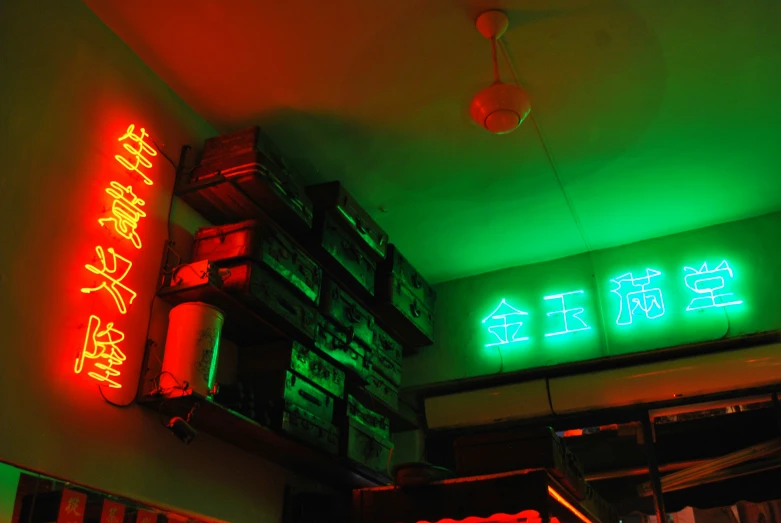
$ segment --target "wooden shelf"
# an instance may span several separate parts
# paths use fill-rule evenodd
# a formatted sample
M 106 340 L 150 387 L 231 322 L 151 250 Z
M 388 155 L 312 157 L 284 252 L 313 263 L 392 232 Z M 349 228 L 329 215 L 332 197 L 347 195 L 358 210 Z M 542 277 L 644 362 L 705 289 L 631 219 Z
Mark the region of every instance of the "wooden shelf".
M 229 409 L 222 406 L 199 394 L 175 397 L 150 397 L 140 401 L 142 405 L 164 415 L 186 417 L 196 403 L 198 406 L 190 421 L 191 426 L 197 430 L 205 433 L 248 452 L 255 454 L 324 484 L 346 488 L 363 488 L 387 485 L 389 480 L 383 476 L 364 469 L 359 470 L 343 459 L 289 438 Z
M 157 294 L 160 298 L 173 305 L 189 302 L 203 302 L 219 308 L 225 313 L 226 319 L 223 331 L 228 339 L 238 344 L 251 343 L 258 343 L 259 340 L 272 341 L 285 337 L 281 331 L 274 327 L 266 320 L 252 311 L 238 299 L 223 290 L 215 283 L 204 280 L 195 284 L 165 287 Z
M 174 305 L 196 301 L 216 306 L 225 312 L 226 320 L 223 328 L 226 338 L 240 345 L 258 345 L 286 338 L 294 339 L 308 347 L 313 346 L 312 341 L 300 334 L 296 335 L 290 331 L 286 333 L 272 325 L 265 319 L 237 298 L 222 289 L 216 284 L 205 279 L 196 283 L 163 288 L 159 294 L 160 298 Z M 348 390 L 364 405 L 389 418 L 392 432 L 415 430 L 420 427 L 413 409 L 401 402 L 399 412 L 393 409 L 358 386 L 348 386 Z

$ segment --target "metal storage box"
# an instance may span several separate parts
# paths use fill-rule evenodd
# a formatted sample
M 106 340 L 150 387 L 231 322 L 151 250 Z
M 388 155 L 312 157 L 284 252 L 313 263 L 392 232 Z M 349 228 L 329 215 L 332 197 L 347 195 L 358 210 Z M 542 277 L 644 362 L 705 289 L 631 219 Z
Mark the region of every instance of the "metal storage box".
M 248 220 L 239 223 L 221 226 L 203 227 L 196 231 L 193 247 L 193 261 L 209 260 L 214 263 L 242 260 L 251 260 L 270 269 L 312 301 L 317 302 L 322 282 L 322 269 L 278 227 L 267 221 Z
M 306 191 L 313 203 L 317 214 L 329 213 L 340 222 L 349 230 L 352 237 L 363 242 L 375 258 L 379 260 L 385 258 L 388 241 L 388 236 L 341 184 L 336 181 L 306 187 Z

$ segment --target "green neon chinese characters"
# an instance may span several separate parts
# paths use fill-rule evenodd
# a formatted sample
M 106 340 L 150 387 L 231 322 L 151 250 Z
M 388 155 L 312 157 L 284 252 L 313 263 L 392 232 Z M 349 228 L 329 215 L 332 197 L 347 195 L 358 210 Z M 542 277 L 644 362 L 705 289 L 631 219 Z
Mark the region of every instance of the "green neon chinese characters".
M 654 321 L 664 316 L 667 308 L 662 288 L 662 270 L 649 267 L 640 272 L 628 272 L 611 279 L 610 293 L 618 299 L 611 302 L 617 307 L 615 323 L 621 327 L 633 325 L 637 321 Z M 688 312 L 704 309 L 739 305 L 743 303 L 730 288 L 734 273 L 728 262 L 724 260 L 714 266 L 705 262 L 698 268 L 684 267 L 679 283 L 690 291 L 684 310 Z M 511 344 L 530 340 L 527 323 L 532 319 L 530 313 L 517 308 L 503 298 L 499 304 L 482 322 L 490 335 L 490 341 L 487 347 Z M 545 337 L 568 335 L 592 329 L 582 317 L 585 312 L 583 304 L 584 290 L 576 290 L 543 296 L 547 317 L 555 320 L 556 329 L 552 332 L 545 333 Z M 673 307 L 683 309 L 684 305 L 675 303 Z
M 692 299 L 688 306 L 686 311 L 715 307 L 722 307 L 742 304 L 743 300 L 729 299 L 734 294 L 730 292 L 715 294 L 715 291 L 721 291 L 728 285 L 725 278 L 729 277 L 730 281 L 734 276 L 732 270 L 726 261 L 723 261 L 713 269 L 708 268 L 707 262 L 703 263 L 699 270 L 689 267 L 684 268 L 685 275 L 684 280 L 687 287 L 696 293 L 702 295 Z
M 642 315 L 651 320 L 663 316 L 665 312 L 663 296 L 660 288 L 647 288 L 655 277 L 661 276 L 661 272 L 647 267 L 645 276 L 633 277 L 632 273 L 626 273 L 610 281 L 617 286 L 610 291 L 620 297 L 619 312 L 616 321 L 618 325 L 630 325 L 636 315 Z
M 545 334 L 546 337 L 562 335 L 585 330 L 589 330 L 590 328 L 581 317 L 585 309 L 582 307 L 567 309 L 566 304 L 566 297 L 572 295 L 582 295 L 585 291 L 579 290 L 546 296 L 542 299 L 547 300 L 560 300 L 561 309 L 547 313 L 548 318 L 557 315 L 561 315 L 564 330 Z
M 481 322 L 485 325 L 488 321 L 487 327 L 488 331 L 498 340 L 485 346 L 491 346 L 509 344 L 529 340 L 529 336 L 523 336 L 519 334 L 524 322 L 522 320 L 528 313 L 515 308 L 508 304 L 505 299 L 502 299 L 498 306 Z

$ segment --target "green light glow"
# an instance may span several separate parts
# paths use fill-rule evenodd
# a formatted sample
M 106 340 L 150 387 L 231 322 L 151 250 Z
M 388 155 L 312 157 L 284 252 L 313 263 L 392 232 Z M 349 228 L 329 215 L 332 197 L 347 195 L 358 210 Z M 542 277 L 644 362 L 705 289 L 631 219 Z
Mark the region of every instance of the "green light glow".
M 651 280 L 656 277 L 661 276 L 661 272 L 647 267 L 645 276 L 633 277 L 632 273 L 626 273 L 611 280 L 617 286 L 610 291 L 620 297 L 619 313 L 615 323 L 619 325 L 631 325 L 635 315 L 641 315 L 651 320 L 661 317 L 665 314 L 665 306 L 661 288 L 645 288 L 651 284 Z M 630 291 L 626 292 L 625 286 L 629 286 Z
M 490 320 L 494 322 L 494 325 L 488 325 L 487 329 L 498 341 L 486 344 L 486 347 L 502 345 L 530 340 L 528 336 L 520 337 L 518 335 L 524 322 L 519 320 L 528 315 L 528 313 L 515 308 L 508 304 L 505 299 L 502 299 L 498 306 L 487 317 L 482 320 L 483 325 Z M 508 319 L 517 320 L 513 322 L 508 322 Z
M 669 335 L 669 320 L 684 329 L 703 328 L 713 322 L 712 317 L 687 315 L 689 311 L 744 304 L 743 300 L 736 298 L 733 292 L 724 292 L 735 276 L 733 269 L 724 259 L 712 269 L 706 262 L 697 269 L 684 265 L 682 279 L 671 283 L 661 270 L 649 267 L 637 274 L 627 272 L 609 280 L 610 288 L 601 287 L 619 298 L 617 316 L 613 316 L 619 331 L 609 330 L 615 335 L 620 331 L 628 333 L 627 343 L 636 345 L 637 335 L 649 340 Z M 513 306 L 504 297 L 491 313 L 481 321 L 490 335 L 486 348 L 522 342 L 545 335 L 543 339 L 549 340 L 582 331 L 592 331 L 592 326 L 582 317 L 600 302 L 587 300 L 584 289 L 544 295 L 545 308 L 529 305 L 530 309 L 522 310 Z M 571 341 L 545 341 L 546 351 L 569 346 L 575 348 Z M 538 324 L 538 318 L 546 316 L 547 325 Z M 662 267 L 667 275 L 680 273 Z M 603 312 L 598 309 L 588 313 L 600 316 Z M 700 327 L 690 326 L 684 315 Z M 603 314 L 617 314 L 612 307 Z M 664 322 L 652 321 L 669 315 Z
M 690 311 L 714 307 L 723 307 L 742 304 L 743 300 L 722 301 L 726 298 L 733 296 L 731 292 L 727 293 L 715 294 L 715 291 L 720 291 L 726 286 L 725 277 L 728 276 L 731 280 L 734 276 L 733 271 L 725 259 L 720 264 L 713 269 L 708 268 L 707 262 L 703 263 L 699 270 L 689 267 L 684 267 L 684 272 L 688 273 L 684 277 L 684 281 L 687 287 L 696 293 L 704 296 L 693 297 L 686 310 Z
M 552 300 L 557 299 L 561 301 L 561 309 L 559 310 L 547 313 L 548 317 L 558 314 L 562 315 L 564 330 L 545 334 L 546 337 L 562 335 L 591 329 L 580 316 L 583 314 L 585 309 L 581 307 L 570 309 L 566 309 L 565 296 L 577 294 L 584 294 L 583 290 L 562 293 L 546 296 L 542 299 L 547 300 Z M 568 313 L 572 313 L 569 317 L 572 320 L 579 322 L 581 326 L 576 328 L 571 328 L 568 321 Z

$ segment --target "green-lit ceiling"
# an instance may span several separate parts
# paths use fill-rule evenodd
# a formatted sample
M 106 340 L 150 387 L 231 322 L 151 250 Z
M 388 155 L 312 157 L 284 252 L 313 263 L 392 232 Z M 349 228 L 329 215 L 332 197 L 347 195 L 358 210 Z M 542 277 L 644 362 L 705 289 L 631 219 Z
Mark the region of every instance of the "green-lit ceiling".
M 307 182 L 339 178 L 358 197 L 425 276 L 436 282 L 603 248 L 781 210 L 781 3 L 767 0 L 498 1 L 400 0 L 393 2 L 294 0 L 289 2 L 217 1 L 86 1 L 188 104 L 222 132 L 258 122 L 298 164 Z M 505 38 L 519 74 L 533 96 L 533 106 L 573 210 L 573 215 L 530 121 L 511 135 L 492 136 L 472 123 L 466 110 L 472 95 L 492 80 L 489 45 L 473 28 L 473 17 L 484 8 L 506 8 L 512 24 Z

